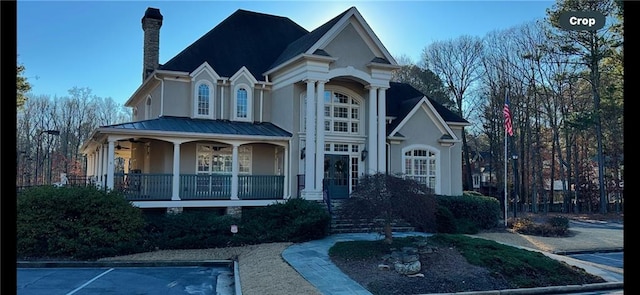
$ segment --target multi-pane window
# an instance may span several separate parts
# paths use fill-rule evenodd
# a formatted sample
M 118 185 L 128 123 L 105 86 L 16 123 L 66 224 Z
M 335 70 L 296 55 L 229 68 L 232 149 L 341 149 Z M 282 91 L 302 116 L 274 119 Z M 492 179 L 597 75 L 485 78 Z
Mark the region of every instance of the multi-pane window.
M 404 160 L 404 173 L 406 177 L 414 179 L 420 183 L 425 184 L 428 188 L 435 189 L 436 181 L 436 154 L 432 151 L 425 149 L 411 149 L 413 150 L 406 151 L 403 156 Z
M 357 157 L 351 157 L 351 191 L 355 191 L 356 188 L 358 183 L 359 165 L 358 160 L 360 159 Z
M 241 88 L 237 90 L 236 103 L 236 117 L 239 118 L 247 118 L 248 116 L 248 101 L 247 90 L 243 88 Z
M 324 131 L 327 133 L 354 134 L 360 134 L 360 127 L 361 111 L 359 102 L 351 96 L 338 92 L 327 90 L 324 95 Z M 306 94 L 303 94 L 303 97 L 301 109 L 301 122 L 302 130 L 306 130 Z
M 232 173 L 232 165 L 233 161 L 232 154 L 232 147 L 225 147 L 201 144 L 197 149 L 197 173 L 225 173 L 229 174 Z M 239 174 L 249 174 L 251 171 L 251 146 L 242 146 L 238 148 Z
M 344 94 L 337 92 L 329 92 L 325 94 L 325 131 L 339 133 L 359 133 L 359 129 L 360 109 L 358 101 Z
M 197 109 L 197 114 L 199 115 L 203 115 L 208 116 L 210 111 L 209 106 L 210 108 L 210 101 L 209 99 L 210 95 L 210 91 L 209 86 L 205 84 L 201 84 L 198 88 Z
M 334 144 L 334 151 L 339 152 L 348 152 L 349 150 L 349 145 L 347 144 Z

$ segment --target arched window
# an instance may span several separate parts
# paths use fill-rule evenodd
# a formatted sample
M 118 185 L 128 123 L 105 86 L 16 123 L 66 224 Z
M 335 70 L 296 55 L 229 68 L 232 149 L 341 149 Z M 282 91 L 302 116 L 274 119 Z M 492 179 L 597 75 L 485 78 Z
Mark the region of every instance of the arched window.
M 194 108 L 194 117 L 213 118 L 214 111 L 213 108 L 213 94 L 212 90 L 214 86 L 207 81 L 200 81 L 196 84 L 194 94 L 194 100 L 193 104 Z
M 201 84 L 198 88 L 198 109 L 197 114 L 199 115 L 203 115 L 208 116 L 209 114 L 209 109 L 210 105 L 209 100 L 209 86 L 205 84 Z
M 410 147 L 403 150 L 403 169 L 405 177 L 414 179 L 420 183 L 424 184 L 429 188 L 435 191 L 435 193 L 440 193 L 437 188 L 438 180 L 437 178 L 438 174 L 438 153 L 434 150 L 425 146 L 419 146 L 417 147 Z
M 235 97 L 234 104 L 234 119 L 242 121 L 252 121 L 251 115 L 252 107 L 252 96 L 250 88 L 243 84 L 236 87 Z
M 363 132 L 362 127 L 362 115 L 361 104 L 355 95 L 351 95 L 341 91 L 326 90 L 323 97 L 324 103 L 324 129 L 326 133 L 331 133 L 349 135 L 361 134 Z M 306 93 L 303 92 L 301 104 L 301 122 L 302 130 L 306 132 Z

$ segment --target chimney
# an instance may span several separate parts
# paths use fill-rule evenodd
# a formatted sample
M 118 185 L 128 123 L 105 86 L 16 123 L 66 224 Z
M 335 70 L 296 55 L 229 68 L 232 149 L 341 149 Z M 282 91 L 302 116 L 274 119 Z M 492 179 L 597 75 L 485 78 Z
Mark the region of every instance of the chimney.
M 154 8 L 148 7 L 145 12 L 144 16 L 141 21 L 142 23 L 142 28 L 144 32 L 143 57 L 143 82 L 159 65 L 159 38 L 160 28 L 162 24 L 163 17 L 158 8 Z

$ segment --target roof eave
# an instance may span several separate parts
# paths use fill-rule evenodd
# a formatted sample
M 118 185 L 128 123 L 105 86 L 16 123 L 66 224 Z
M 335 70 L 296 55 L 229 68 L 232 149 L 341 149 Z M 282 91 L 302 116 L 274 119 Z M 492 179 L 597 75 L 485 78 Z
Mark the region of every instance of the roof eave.
M 271 69 L 264 73 L 263 72 L 263 76 L 267 76 L 289 65 L 299 61 L 302 60 L 321 61 L 325 61 L 330 63 L 335 61 L 338 59 L 337 58 L 318 55 L 303 53 L 301 53 Z
M 465 127 L 463 126 L 468 126 L 473 125 L 469 122 L 458 122 L 446 121 L 446 123 L 452 126 L 460 126 Z
M 372 68 L 387 69 L 391 70 L 400 69 L 401 67 L 402 66 L 391 64 L 387 64 L 374 62 L 370 62 L 366 64 L 367 67 Z

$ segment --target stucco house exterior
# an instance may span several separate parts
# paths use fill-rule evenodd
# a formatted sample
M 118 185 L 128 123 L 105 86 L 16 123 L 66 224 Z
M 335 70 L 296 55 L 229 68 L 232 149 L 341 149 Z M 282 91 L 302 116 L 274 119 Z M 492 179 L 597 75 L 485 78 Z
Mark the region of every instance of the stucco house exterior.
M 392 71 L 400 67 L 354 6 L 319 27 L 309 32 L 288 18 L 243 10 L 238 10 L 181 52 L 163 64 L 159 64 L 159 51 L 162 47 L 159 38 L 163 17 L 157 8 L 148 8 L 143 16 L 144 44 L 142 83 L 125 104 L 132 109 L 132 122 L 99 127 L 82 147 L 87 159 L 87 175 L 99 185 L 124 191 L 127 198 L 140 208 L 182 208 L 263 206 L 297 197 L 322 201 L 324 184 L 333 199 L 348 198 L 363 175 L 377 172 L 399 174 L 415 178 L 441 195 L 462 195 L 461 132 L 468 122 L 407 84 L 390 82 Z

